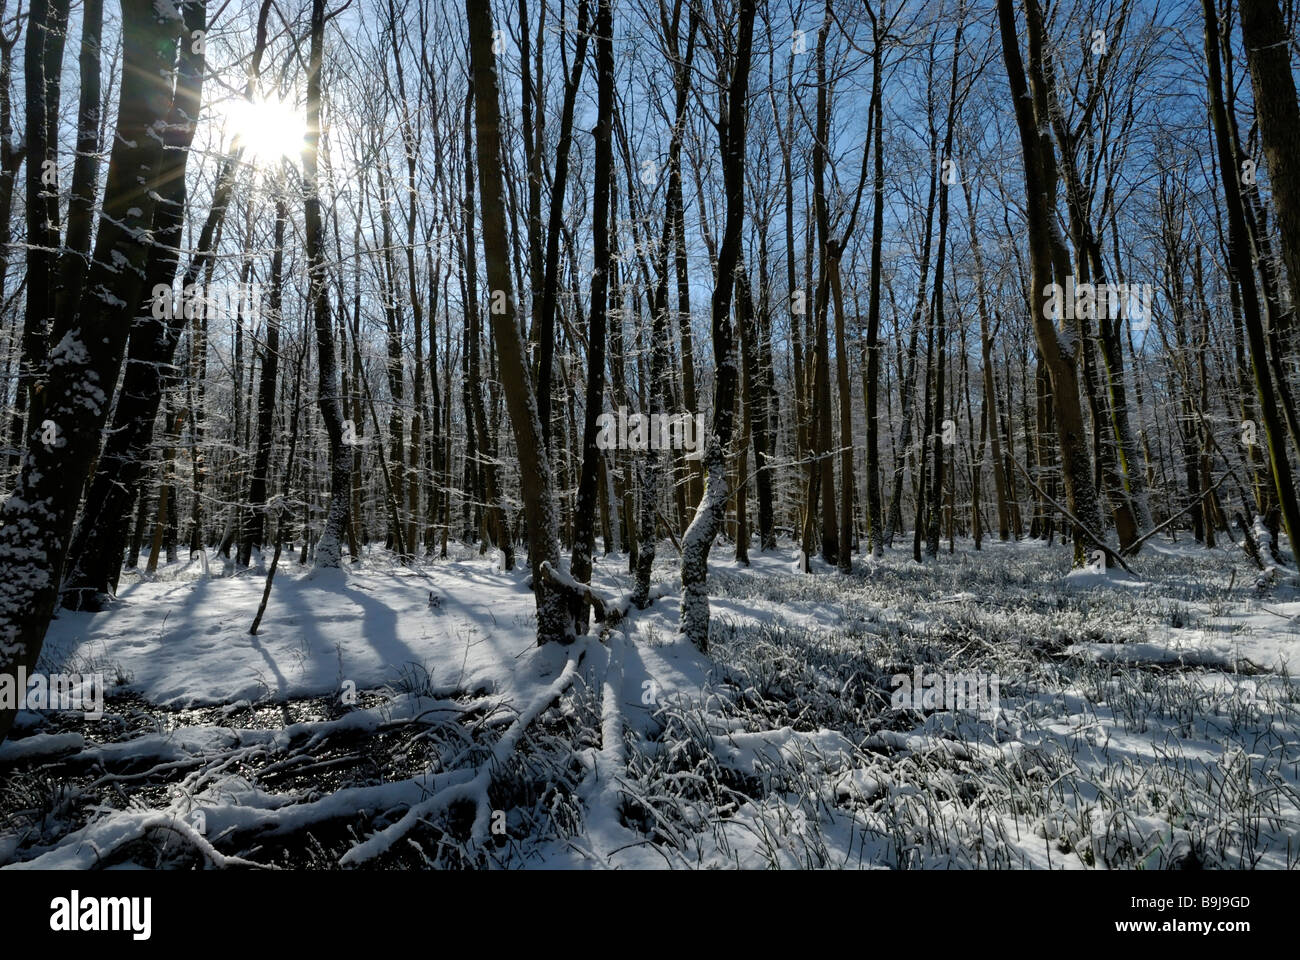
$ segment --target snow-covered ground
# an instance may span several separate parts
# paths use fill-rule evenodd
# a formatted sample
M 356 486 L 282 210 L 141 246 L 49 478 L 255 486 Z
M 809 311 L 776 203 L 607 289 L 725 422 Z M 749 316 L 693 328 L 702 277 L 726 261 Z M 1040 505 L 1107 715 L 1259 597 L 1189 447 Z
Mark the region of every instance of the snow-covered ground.
M 1260 588 L 1238 552 L 1151 543 L 1132 564 L 1137 576 L 1068 575 L 1065 548 L 988 542 L 919 566 L 901 549 L 876 562 L 857 560 L 850 578 L 815 564 L 813 575 L 797 574 L 789 547 L 737 567 L 726 544 L 715 547 L 709 582 L 714 631 L 708 656 L 678 637 L 674 548 L 660 544 L 655 602 L 570 647 L 536 647 L 528 577 L 464 547 L 451 559 L 402 568 L 380 551 L 358 567 L 316 574 L 283 564 L 258 636 L 247 633 L 264 584 L 264 573 L 187 563 L 123 585 L 120 605 L 102 614 L 60 614 L 47 637 L 43 669 L 103 673 L 111 690 L 104 719 L 24 713 L 0 753 L 0 865 L 48 867 L 187 864 L 575 867 L 1163 867 L 1176 865 L 1290 867 L 1300 862 L 1300 718 L 1289 666 L 1300 661 L 1300 597 L 1291 586 Z M 895 676 L 919 674 L 992 676 L 1000 684 L 994 711 L 894 709 Z M 600 557 L 592 584 L 610 599 L 631 591 L 626 557 Z

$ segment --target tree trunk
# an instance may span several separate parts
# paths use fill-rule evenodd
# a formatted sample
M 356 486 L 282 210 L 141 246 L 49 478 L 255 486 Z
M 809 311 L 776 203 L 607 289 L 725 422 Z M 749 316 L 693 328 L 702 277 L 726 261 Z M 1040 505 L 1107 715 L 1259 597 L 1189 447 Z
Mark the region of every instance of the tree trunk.
M 718 124 L 726 198 L 726 218 L 712 301 L 713 340 L 716 369 L 712 430 L 706 446 L 706 478 L 703 498 L 683 538 L 681 563 L 682 595 L 680 631 L 703 652 L 707 652 L 709 637 L 709 606 L 706 588 L 708 554 L 721 525 L 728 498 L 726 475 L 726 451 L 732 436 L 737 373 L 731 317 L 735 272 L 739 258 L 744 214 L 744 193 L 746 110 L 756 0 L 740 0 L 738 36 L 731 68 L 725 113 L 720 113 Z
M 1300 172 L 1296 169 L 1300 159 L 1300 115 L 1290 52 L 1292 38 L 1288 33 L 1276 0 L 1244 0 L 1240 5 L 1241 27 L 1253 86 L 1255 103 L 1281 239 L 1282 255 L 1289 276 L 1292 308 L 1300 308 Z
M 349 510 L 352 457 L 343 442 L 343 410 L 330 308 L 321 206 L 317 169 L 320 131 L 321 72 L 324 40 L 325 0 L 312 0 L 310 54 L 307 85 L 306 127 L 302 157 L 305 218 L 305 246 L 308 262 L 311 309 L 315 330 L 318 358 L 318 388 L 317 403 L 328 437 L 330 470 L 326 521 L 314 554 L 316 568 L 338 568 L 341 562 L 341 545 Z
M 1063 285 L 1069 272 L 1069 257 L 1055 221 L 1057 171 L 1047 112 L 1047 95 L 1042 66 L 1045 40 L 1038 0 L 1026 0 L 1028 25 L 1030 82 L 1026 81 L 1011 0 L 998 0 L 1001 37 L 1024 159 L 1031 273 L 1031 299 L 1035 335 L 1050 373 L 1053 405 L 1068 509 L 1095 536 L 1103 536 L 1099 505 L 1092 486 L 1091 469 L 1079 396 L 1077 351 L 1082 331 L 1061 316 L 1062 329 L 1058 331 L 1049 305 L 1051 283 Z M 1082 567 L 1088 558 L 1085 536 L 1077 529 L 1074 538 L 1074 565 Z
M 265 506 L 268 489 L 275 409 L 275 395 L 278 382 L 282 296 L 283 248 L 287 217 L 287 208 L 284 198 L 277 196 L 275 203 L 275 224 L 266 325 L 257 404 L 257 427 L 253 470 L 247 497 L 247 504 L 237 563 L 244 568 L 249 565 L 253 548 L 260 549 L 264 541 L 266 525 Z
M 1226 203 L 1230 262 L 1240 288 L 1244 320 L 1254 375 L 1256 395 L 1264 424 L 1274 484 L 1289 542 L 1294 552 L 1300 530 L 1300 512 L 1285 444 L 1285 427 L 1278 409 L 1276 395 L 1271 380 L 1268 353 L 1250 249 L 1249 237 L 1236 157 L 1232 146 L 1229 120 L 1224 102 L 1218 18 L 1213 0 L 1202 0 L 1210 109 Z
M 0 673 L 13 680 L 17 670 L 34 667 L 55 605 L 77 504 L 91 463 L 97 451 L 112 392 L 117 381 L 132 316 L 141 300 L 163 143 L 159 134 L 170 104 L 170 84 L 157 82 L 173 73 L 181 16 L 172 6 L 142 0 L 123 0 L 123 79 L 97 239 L 76 322 L 52 352 L 44 417 L 54 424 L 54 442 L 42 442 L 43 429 L 31 430 L 16 488 L 0 510 Z M 0 741 L 9 731 L 17 711 L 0 709 Z
M 116 591 L 133 510 L 136 502 L 148 466 L 165 371 L 169 367 L 185 322 L 183 303 L 178 310 L 171 295 L 183 236 L 183 222 L 187 199 L 185 171 L 195 125 L 200 99 L 204 59 L 190 44 L 181 44 L 177 84 L 162 135 L 166 149 L 162 150 L 152 227 L 155 243 L 148 247 L 142 296 L 135 304 L 123 377 L 112 420 L 67 557 L 62 603 L 69 609 L 99 610 Z M 182 283 L 182 289 L 193 283 L 213 236 L 211 213 L 199 240 L 199 250 Z M 206 21 L 203 3 L 192 3 L 185 6 L 186 30 L 201 29 Z M 213 214 L 227 203 L 230 186 L 213 198 Z
M 610 263 L 609 240 L 609 195 L 613 169 L 611 126 L 613 110 L 614 74 L 611 0 L 598 0 L 596 23 L 598 94 L 598 119 L 595 131 L 595 167 L 592 224 L 594 246 L 590 313 L 587 329 L 588 367 L 582 436 L 582 462 L 575 509 L 575 529 L 570 572 L 572 578 L 581 583 L 590 583 L 595 542 L 596 498 L 602 452 L 597 446 L 597 418 L 604 404 L 606 328 Z M 589 621 L 589 604 L 578 597 L 571 602 L 577 631 L 585 634 Z
M 558 570 L 559 560 L 554 484 L 533 385 L 528 373 L 524 345 L 516 319 L 517 308 L 510 271 L 501 162 L 502 153 L 499 90 L 493 45 L 492 15 L 488 6 L 475 0 L 466 0 L 465 6 L 470 40 L 469 51 L 475 102 L 474 115 L 483 243 L 489 288 L 494 298 L 499 295 L 505 309 L 490 314 L 499 356 L 501 378 L 515 436 L 521 474 L 531 481 L 520 486 L 524 503 L 538 619 L 538 643 L 572 640 L 572 622 L 563 596 L 549 587 L 540 573 L 541 563 L 548 562 Z

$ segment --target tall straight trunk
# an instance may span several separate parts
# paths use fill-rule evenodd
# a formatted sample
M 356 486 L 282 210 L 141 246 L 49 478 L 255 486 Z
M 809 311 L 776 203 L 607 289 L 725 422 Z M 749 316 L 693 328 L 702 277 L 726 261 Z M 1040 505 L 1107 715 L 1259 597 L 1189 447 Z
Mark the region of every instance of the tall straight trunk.
M 101 44 L 104 0 L 84 0 L 79 58 L 80 89 L 77 126 L 76 151 L 68 210 L 68 220 L 64 249 L 60 258 L 59 288 L 56 299 L 59 315 L 55 321 L 55 340 L 61 337 L 72 313 L 72 308 L 79 300 L 87 268 L 87 255 L 90 247 L 98 174 L 99 132 L 101 105 Z
M 610 232 L 610 262 L 611 266 L 609 302 L 615 306 L 615 310 L 608 318 L 608 344 L 610 391 L 613 407 L 628 404 L 630 397 L 626 380 L 626 365 L 623 322 L 626 300 L 620 280 L 619 264 L 620 260 L 618 230 Z M 638 547 L 633 486 L 629 481 L 629 472 L 625 464 L 620 468 L 618 451 L 610 451 L 609 471 L 613 476 L 614 493 L 621 506 L 620 542 L 628 560 L 628 572 L 635 573 L 638 561 Z M 618 194 L 616 181 L 610 180 L 610 222 L 618 224 L 617 208 Z
M 454 471 L 453 457 L 454 447 L 452 440 L 452 416 L 453 412 L 452 391 L 452 343 L 450 313 L 450 298 L 444 298 L 444 353 L 445 388 L 443 407 L 444 458 L 443 465 L 447 487 L 444 494 L 439 557 L 447 560 L 452 518 L 452 495 Z
M 878 396 L 879 389 L 881 289 L 885 179 L 883 148 L 883 62 L 882 31 L 873 13 L 873 81 L 869 108 L 874 135 L 873 205 L 867 330 L 865 347 L 866 355 L 864 393 L 866 424 L 866 489 L 869 550 L 873 559 L 882 556 L 885 537 L 880 481 Z
M 474 96 L 474 117 L 483 242 L 488 283 L 494 296 L 499 291 L 505 309 L 490 314 L 497 347 L 506 403 L 515 435 L 521 475 L 532 480 L 521 485 L 533 573 L 532 583 L 537 605 L 539 645 L 548 641 L 565 642 L 573 638 L 573 622 L 562 594 L 551 589 L 539 571 L 543 562 L 559 567 L 559 548 L 555 508 L 555 488 L 533 385 L 529 375 L 524 346 L 516 315 L 517 309 L 510 268 L 501 162 L 502 153 L 499 89 L 493 46 L 493 25 L 490 7 L 476 0 L 466 0 L 465 7 L 469 33 L 469 50 Z
M 755 447 L 755 481 L 758 510 L 758 526 L 761 552 L 776 549 L 774 473 L 771 463 L 775 454 L 778 430 L 776 419 L 778 406 L 775 387 L 775 362 L 772 331 L 771 304 L 771 286 L 768 265 L 766 229 L 760 231 L 759 272 L 759 286 L 762 296 L 757 308 L 756 350 L 757 370 L 755 382 L 751 388 L 755 398 L 756 412 L 752 429 Z
M 353 337 L 350 342 L 350 353 L 345 352 L 351 363 L 350 390 L 346 391 L 345 401 L 357 437 L 351 451 L 352 465 L 350 487 L 349 530 L 349 543 L 355 542 L 362 550 L 368 541 L 368 531 L 366 527 L 362 501 L 363 479 L 362 475 L 364 440 L 366 430 L 362 404 L 362 390 L 363 371 L 359 345 Z M 358 264 L 354 277 L 351 317 L 353 330 L 359 330 L 362 305 L 361 269 Z M 358 257 L 361 249 L 361 225 L 359 216 L 354 226 L 353 249 Z
M 41 429 L 31 430 L 16 487 L 0 511 L 0 675 L 14 684 L 18 670 L 29 670 L 36 664 L 55 605 L 76 508 L 107 417 L 109 400 L 117 381 L 132 316 L 140 301 L 149 247 L 145 239 L 152 225 L 162 145 L 161 128 L 171 102 L 171 82 L 182 18 L 173 7 L 144 0 L 122 0 L 123 78 L 97 239 L 75 323 L 51 353 L 44 416 L 56 426 L 56 443 L 43 443 Z M 18 711 L 0 708 L 0 741 L 6 736 Z
M 260 548 L 264 541 L 266 525 L 264 506 L 267 500 L 279 365 L 284 239 L 287 222 L 287 206 L 283 196 L 277 196 L 275 202 L 275 221 L 272 259 L 270 271 L 266 327 L 262 355 L 257 406 L 257 428 L 252 475 L 247 496 L 247 505 L 237 561 L 240 566 L 249 566 L 253 547 Z
M 597 446 L 597 419 L 604 402 L 606 329 L 610 264 L 609 230 L 609 198 L 613 169 L 611 125 L 613 112 L 614 74 L 611 0 L 598 0 L 596 19 L 596 63 L 598 79 L 598 120 L 595 132 L 595 166 L 592 227 L 594 245 L 590 313 L 587 328 L 588 366 L 582 437 L 582 461 L 575 508 L 575 528 L 570 573 L 579 582 L 590 582 L 595 540 L 596 498 L 602 452 Z M 585 600 L 574 600 L 572 605 L 578 632 L 586 632 L 589 614 Z
M 793 130 L 793 85 L 788 72 L 787 77 L 787 121 L 784 135 L 781 139 L 782 159 L 782 179 L 785 186 L 784 219 L 785 231 L 787 294 L 790 306 L 789 318 L 792 359 L 793 405 L 796 463 L 803 464 L 809 456 L 807 386 L 805 378 L 805 361 L 801 328 L 806 310 L 806 290 L 796 289 L 793 176 L 793 168 L 791 159 Z M 807 498 L 802 498 L 799 507 L 800 550 L 807 571 L 807 559 L 812 543 L 806 536 L 808 521 L 806 515 L 810 505 Z
M 191 331 L 190 348 L 190 374 L 187 386 L 187 398 L 189 410 L 191 479 L 192 483 L 191 512 L 191 533 L 189 539 L 189 557 L 193 556 L 202 549 L 202 504 L 207 471 L 206 460 L 203 450 L 204 422 L 206 416 L 205 401 L 208 333 L 208 312 L 205 305 L 196 315 Z
M 409 460 L 406 466 L 407 522 L 403 538 L 408 555 L 414 556 L 418 548 L 419 513 L 421 490 L 420 462 L 424 452 L 422 434 L 425 411 L 423 341 L 423 309 L 417 274 L 415 253 L 417 210 L 417 170 L 419 143 L 416 131 L 411 121 L 411 111 L 408 105 L 402 56 L 398 36 L 398 16 L 393 0 L 388 0 L 389 29 L 398 94 L 401 104 L 401 121 L 402 139 L 407 168 L 406 241 L 405 247 L 406 257 L 407 290 L 413 324 L 414 363 L 412 380 L 413 388 Z
M 223 528 L 217 547 L 220 556 L 228 560 L 233 547 L 238 561 L 238 544 L 246 511 L 242 499 L 248 475 L 247 465 L 247 447 L 253 442 L 251 417 L 246 415 L 246 407 L 254 393 L 253 381 L 256 364 L 249 362 L 247 387 L 244 381 L 245 345 L 245 305 L 239 304 L 233 317 L 232 408 L 231 422 L 233 445 L 226 470 L 218 466 L 218 473 L 224 474 L 221 495 L 226 504 Z M 245 220 L 242 247 L 244 251 L 239 277 L 240 290 L 248 290 L 252 275 L 253 258 L 249 252 L 253 243 L 253 206 L 251 202 L 245 204 Z
M 1198 418 L 1193 399 L 1193 379 L 1187 359 L 1190 353 L 1187 332 L 1188 305 L 1183 275 L 1185 252 L 1183 225 L 1178 208 L 1180 200 L 1185 204 L 1185 199 L 1162 177 L 1159 186 L 1159 198 L 1161 214 L 1161 237 L 1165 255 L 1166 289 L 1172 316 L 1171 325 L 1175 338 L 1176 350 L 1173 366 L 1177 374 L 1177 430 L 1180 441 L 1185 481 L 1185 494 L 1179 508 L 1188 510 L 1196 542 L 1201 542 L 1204 536 L 1200 499 L 1198 443 Z
M 331 317 L 318 177 L 318 154 L 320 135 L 321 77 L 325 20 L 325 0 L 312 0 L 311 35 L 307 84 L 306 129 L 302 154 L 302 178 L 304 191 L 305 240 L 310 288 L 310 299 L 318 357 L 317 405 L 328 436 L 329 464 L 328 505 L 325 524 L 315 551 L 315 568 L 338 568 L 341 562 L 341 545 L 350 505 L 351 453 L 343 443 L 343 417 L 342 400 Z
M 753 442 L 760 551 L 774 548 L 772 479 L 769 464 L 770 455 L 769 387 L 764 368 L 770 366 L 770 339 L 763 336 L 764 326 L 756 312 L 748 275 L 738 270 L 737 283 L 740 309 L 743 356 L 745 432 Z
M 550 441 L 551 387 L 554 344 L 554 321 L 559 283 L 560 261 L 559 244 L 565 200 L 577 92 L 585 65 L 589 28 L 589 0 L 579 0 L 574 60 L 569 75 L 565 77 L 564 95 L 551 196 L 551 204 L 547 229 L 541 313 L 535 320 L 534 337 L 538 349 L 537 401 L 544 439 L 548 446 Z
M 399 560 L 403 563 L 410 562 L 415 545 L 406 538 L 406 504 L 405 488 L 407 464 L 405 450 L 405 378 L 403 354 L 403 326 L 397 302 L 397 283 L 388 187 L 389 172 L 381 165 L 378 174 L 382 245 L 383 299 L 387 338 L 386 376 L 391 401 L 389 421 L 389 473 L 393 505 L 390 535 L 393 550 L 399 550 Z
M 1021 55 L 1012 0 L 997 0 L 1001 37 L 1024 159 L 1031 273 L 1030 296 L 1035 334 L 1050 374 L 1055 421 L 1068 509 L 1093 536 L 1103 536 L 1100 509 L 1093 487 L 1079 392 L 1077 351 L 1080 340 L 1079 326 L 1061 318 L 1062 330 L 1058 330 L 1049 304 L 1051 283 L 1063 285 L 1070 271 L 1069 257 L 1054 217 L 1058 177 L 1047 108 L 1047 90 L 1043 74 L 1044 30 L 1038 0 L 1026 0 L 1029 44 L 1029 81 Z M 1079 529 L 1074 530 L 1074 565 L 1082 567 L 1088 558 L 1087 539 Z
M 689 284 L 688 261 L 686 250 L 684 204 L 682 194 L 680 148 L 671 160 L 677 168 L 670 173 L 669 186 L 669 208 L 674 220 L 674 232 L 677 304 L 677 312 L 681 353 L 683 400 L 684 412 L 690 417 L 700 413 L 697 395 Z M 687 504 L 692 508 L 698 504 L 702 495 L 704 478 L 702 460 L 694 459 L 687 462 L 687 483 L 684 491 Z M 681 83 L 689 82 L 689 68 L 681 72 Z
M 1249 238 L 1237 159 L 1233 148 L 1228 116 L 1224 101 L 1218 17 L 1213 0 L 1202 0 L 1210 109 L 1226 205 L 1230 263 L 1240 288 L 1243 317 L 1253 370 L 1256 395 L 1264 424 L 1274 486 L 1289 542 L 1294 553 L 1300 529 L 1300 511 L 1285 443 L 1286 427 L 1278 409 L 1276 393 L 1273 387 Z
M 852 382 L 849 377 L 845 311 L 840 270 L 840 257 L 843 251 L 837 244 L 828 264 L 830 292 L 835 305 L 836 315 L 835 331 L 839 426 L 840 494 L 837 567 L 841 572 L 850 573 L 852 568 L 852 549 L 854 541 L 854 494 L 855 488 L 852 434 Z
M 747 271 L 742 260 L 735 272 L 737 287 L 734 295 L 741 361 L 736 400 L 736 414 L 740 423 L 740 431 L 731 465 L 731 505 L 734 533 L 734 556 L 737 562 L 749 566 L 749 549 L 752 533 L 748 502 L 749 490 L 749 446 L 752 440 L 752 422 L 754 418 L 752 384 L 755 374 L 754 344 L 750 335 L 754 321 L 752 315 L 753 305 L 751 292 L 741 289 L 741 284 L 747 283 Z
M 669 409 L 668 348 L 671 337 L 668 321 L 669 258 L 680 214 L 673 201 L 682 195 L 680 154 L 690 91 L 690 72 L 693 59 L 698 21 L 691 14 L 685 53 L 674 73 L 675 119 L 669 146 L 669 207 L 664 220 L 653 266 L 655 280 L 651 300 L 651 336 L 645 416 L 664 415 Z M 648 604 L 651 575 L 656 552 L 656 535 L 663 454 L 651 443 L 639 456 L 640 496 L 638 518 L 636 577 L 632 595 L 634 604 L 642 608 Z M 676 49 L 678 42 L 676 20 L 673 19 L 668 42 Z M 647 287 L 650 271 L 646 271 Z
M 1250 0 L 1240 4 L 1241 26 L 1254 93 L 1255 106 L 1268 169 L 1282 251 L 1290 283 L 1292 306 L 1300 309 L 1300 172 L 1296 169 L 1300 150 L 1300 114 L 1290 52 L 1292 38 L 1288 33 L 1276 0 Z
M 442 444 L 450 441 L 442 431 L 441 393 L 438 376 L 437 312 L 442 273 L 442 256 L 440 252 L 436 267 L 432 259 L 432 248 L 430 244 L 426 249 L 429 306 L 428 313 L 428 357 L 430 410 L 427 460 L 428 466 L 429 490 L 426 502 L 426 520 L 425 545 L 426 555 L 433 556 L 436 542 L 440 505 L 449 480 L 442 473 Z
M 923 558 L 923 539 L 927 534 L 929 526 L 927 510 L 935 510 L 930 493 L 930 467 L 928 451 L 928 441 L 937 428 L 933 421 L 933 416 L 941 402 L 934 400 L 934 363 L 935 329 L 934 308 L 932 303 L 928 315 L 925 366 L 925 386 L 922 403 L 920 441 L 916 444 L 919 463 L 914 475 L 916 502 L 913 530 L 913 544 L 912 549 L 914 562 L 921 563 Z M 936 272 L 936 283 L 941 282 L 940 276 Z
M 991 442 L 992 464 L 998 521 L 998 532 L 1000 541 L 1008 541 L 1010 532 L 1007 486 L 1005 476 L 998 413 L 998 400 L 994 377 L 992 349 L 996 328 L 991 328 L 985 286 L 985 269 L 975 219 L 975 212 L 969 181 L 963 178 L 962 183 L 966 207 L 972 255 L 974 266 L 980 329 L 982 383 L 982 403 L 984 411 L 984 427 Z M 979 462 L 983 460 L 984 440 L 981 436 Z
M 723 174 L 726 197 L 726 217 L 712 300 L 712 330 L 716 369 L 712 429 L 705 448 L 706 478 L 703 497 L 694 518 L 682 538 L 681 576 L 683 593 L 679 631 L 703 652 L 707 652 L 709 637 L 709 605 L 706 587 L 708 554 L 722 523 L 729 495 L 726 477 L 726 451 L 732 439 L 737 372 L 731 316 L 735 273 L 739 259 L 744 215 L 744 186 L 747 103 L 756 0 L 740 0 L 738 35 L 731 65 L 725 112 L 720 111 L 717 125 L 723 161 Z
M 890 505 L 886 517 L 884 543 L 891 546 L 895 530 L 901 525 L 901 506 L 907 455 L 911 447 L 916 391 L 919 334 L 922 322 L 926 317 L 926 295 L 933 237 L 934 215 L 936 210 L 939 178 L 935 173 L 938 147 L 937 127 L 933 120 L 933 91 L 931 82 L 927 90 L 927 114 L 930 118 L 929 137 L 928 168 L 931 172 L 926 205 L 925 226 L 917 287 L 903 373 L 901 423 L 899 442 L 900 455 L 895 465 Z M 925 439 L 923 434 L 920 447 L 922 451 Z
M 819 242 L 818 277 L 814 300 L 814 317 L 812 379 L 809 399 L 812 416 L 811 432 L 812 454 L 808 459 L 807 481 L 808 508 L 805 523 L 805 539 L 810 539 L 813 532 L 812 522 L 820 502 L 822 559 L 829 564 L 837 564 L 840 544 L 835 501 L 832 420 L 828 320 L 831 262 L 840 253 L 831 241 L 825 175 L 830 124 L 829 117 L 829 82 L 826 69 L 826 47 L 833 13 L 828 6 L 818 37 L 816 54 L 817 70 L 816 124 L 812 151 L 813 197 L 817 236 Z
M 941 168 L 939 192 L 939 233 L 936 260 L 933 305 L 936 351 L 934 373 L 934 412 L 931 418 L 933 434 L 933 464 L 929 497 L 930 513 L 926 536 L 926 554 L 933 559 L 938 555 L 945 474 L 945 436 L 949 434 L 944 416 L 944 397 L 947 360 L 947 327 L 945 309 L 944 275 L 947 255 L 947 232 L 949 216 L 949 179 Z M 959 23 L 954 39 L 948 110 L 942 156 L 946 159 L 951 157 L 956 113 L 959 94 L 957 87 L 961 42 L 964 24 Z
M 492 454 L 483 394 L 482 357 L 482 312 L 477 291 L 478 262 L 476 245 L 473 240 L 476 209 L 473 196 L 475 187 L 471 117 L 475 97 L 472 78 L 466 96 L 465 129 L 465 195 L 464 212 L 467 242 L 463 244 L 466 317 L 463 371 L 465 375 L 463 388 L 468 432 L 472 432 L 475 441 L 466 452 L 482 485 L 482 499 L 487 505 L 486 520 L 491 540 L 502 552 L 505 569 L 514 568 L 513 542 L 506 525 L 496 459 Z M 506 307 L 495 287 L 489 290 L 489 311 L 493 316 Z
M 37 384 L 47 358 L 51 329 L 57 321 L 56 300 L 58 253 L 61 240 L 58 174 L 58 131 L 62 66 L 70 0 L 31 0 L 24 50 L 24 69 L 27 160 L 26 181 L 27 242 L 26 255 L 26 296 L 15 414 L 10 438 L 14 448 L 21 448 L 24 439 L 42 419 L 40 397 Z
M 668 216 L 672 219 L 677 306 L 678 333 L 681 346 L 681 374 L 684 412 L 689 416 L 700 414 L 697 392 L 687 250 L 686 245 L 681 153 L 681 132 L 686 110 L 685 92 L 689 90 L 690 73 L 699 21 L 693 5 L 689 5 L 688 37 L 684 55 L 679 48 L 681 9 L 684 0 L 675 0 L 670 16 L 664 23 L 668 54 L 674 64 L 674 91 L 678 97 L 673 140 L 670 144 L 668 194 Z M 685 505 L 693 510 L 702 496 L 704 477 L 701 459 L 690 459 L 685 462 L 686 482 L 681 492 Z

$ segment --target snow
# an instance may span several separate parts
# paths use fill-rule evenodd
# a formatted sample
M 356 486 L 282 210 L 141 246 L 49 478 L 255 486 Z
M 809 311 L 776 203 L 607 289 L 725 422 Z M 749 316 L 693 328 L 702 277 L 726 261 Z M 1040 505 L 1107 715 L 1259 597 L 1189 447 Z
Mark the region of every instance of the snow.
M 354 834 L 327 854 L 343 867 L 442 850 L 451 835 L 427 832 L 455 815 L 463 821 L 463 848 L 491 864 L 536 867 L 1161 867 L 1194 857 L 1215 866 L 1292 866 L 1300 825 L 1298 689 L 1288 673 L 1300 650 L 1300 595 L 1290 586 L 1257 593 L 1241 554 L 1156 542 L 1131 562 L 1137 576 L 1069 573 L 1069 548 L 987 542 L 920 566 L 899 546 L 846 579 L 814 558 L 811 576 L 791 570 L 789 544 L 736 565 L 729 544 L 716 544 L 709 565 L 709 655 L 681 635 L 676 553 L 661 543 L 649 607 L 633 608 L 626 557 L 596 555 L 592 586 L 624 617 L 570 644 L 535 645 L 536 607 L 526 570 L 503 572 L 496 558 L 459 547 L 451 560 L 400 566 L 379 550 L 359 565 L 314 572 L 283 561 L 258 637 L 246 633 L 262 589 L 264 569 L 235 573 L 217 557 L 166 567 L 156 579 L 127 573 L 118 605 L 101 614 L 62 613 L 52 626 L 43 661 L 101 670 L 110 677 L 109 705 L 129 693 L 163 711 L 157 725 L 123 737 L 95 724 L 69 729 L 26 714 L 0 752 L 0 774 L 41 764 L 94 772 L 67 803 L 101 801 L 94 815 L 49 833 L 0 834 L 0 861 L 35 867 L 85 867 L 160 832 L 211 865 L 260 861 L 328 819 L 352 821 Z M 917 667 L 936 672 L 986 671 L 1002 678 L 997 713 L 890 710 L 888 677 Z M 289 786 L 277 776 L 327 763 L 329 744 L 402 735 L 412 763 L 403 774 Z M 336 700 L 350 688 L 368 698 L 333 715 L 292 720 L 288 706 L 313 696 Z M 95 790 L 162 780 L 180 788 L 144 809 Z M 538 800 L 505 801 L 535 777 Z M 497 837 L 498 813 L 511 836 Z
M 153 4 L 153 8 L 155 16 L 160 22 L 183 22 L 183 15 L 178 5 L 170 0 L 154 0 Z
M 363 690 L 394 681 L 401 666 L 416 663 L 449 690 L 511 687 L 514 673 L 500 669 L 533 646 L 533 639 L 520 627 L 533 612 L 534 597 L 518 574 L 501 574 L 478 562 L 437 566 L 420 573 L 394 567 L 308 573 L 282 560 L 267 612 L 256 637 L 247 634 L 264 586 L 264 573 L 203 579 L 197 558 L 173 579 L 133 582 L 118 592 L 121 604 L 103 614 L 61 613 L 48 632 L 46 649 L 108 662 L 132 680 L 128 689 L 161 706 L 175 708 L 272 697 L 282 699 L 333 694 L 349 679 Z M 437 612 L 430 612 L 429 590 L 444 598 Z

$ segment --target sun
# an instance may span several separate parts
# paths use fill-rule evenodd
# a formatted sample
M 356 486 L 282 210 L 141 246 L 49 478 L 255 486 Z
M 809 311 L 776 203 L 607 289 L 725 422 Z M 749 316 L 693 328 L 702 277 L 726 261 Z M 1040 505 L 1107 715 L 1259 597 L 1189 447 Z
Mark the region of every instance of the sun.
M 242 146 L 244 159 L 258 167 L 269 168 L 275 166 L 283 159 L 297 160 L 301 153 L 306 126 L 305 113 L 289 101 L 258 96 L 252 100 L 234 100 L 227 103 L 223 111 L 226 129 L 235 137 L 235 146 Z

